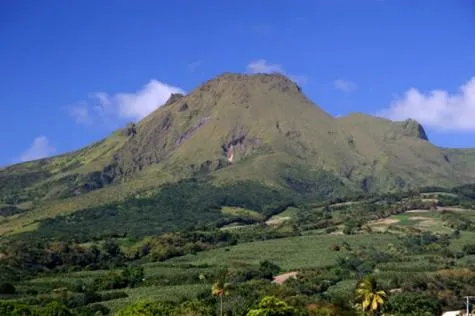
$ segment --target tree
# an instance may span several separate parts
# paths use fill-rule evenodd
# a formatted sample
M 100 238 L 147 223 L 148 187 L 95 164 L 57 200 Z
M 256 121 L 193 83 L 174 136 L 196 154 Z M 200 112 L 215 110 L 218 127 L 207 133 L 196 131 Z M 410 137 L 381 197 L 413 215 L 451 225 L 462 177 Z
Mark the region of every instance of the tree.
M 16 290 L 13 284 L 6 282 L 4 283 L 0 283 L 0 294 L 15 294 L 16 292 Z
M 73 314 L 64 304 L 58 301 L 53 301 L 49 303 L 48 303 L 41 312 L 40 315 L 57 316 L 72 316 Z
M 121 316 L 170 316 L 175 315 L 175 308 L 172 303 L 156 302 L 148 302 L 142 301 L 130 305 L 119 311 L 118 315 Z
M 267 260 L 260 262 L 259 271 L 262 277 L 266 279 L 272 280 L 273 276 L 277 274 L 281 271 L 281 268 L 277 265 Z
M 216 275 L 216 280 L 212 287 L 211 291 L 213 296 L 221 297 L 220 298 L 220 315 L 222 316 L 223 314 L 223 297 L 228 294 L 228 290 L 230 286 L 230 284 L 225 282 L 228 274 L 228 269 L 226 266 L 226 268 L 218 270 Z
M 27 316 L 34 315 L 33 311 L 28 307 L 24 305 L 16 303 L 4 302 L 0 302 L 0 315 L 16 315 Z
M 118 256 L 121 252 L 121 250 L 118 244 L 115 240 L 111 239 L 106 239 L 104 242 L 103 247 L 104 251 L 110 255 L 110 256 L 114 257 Z
M 144 268 L 141 266 L 137 266 L 133 265 L 135 266 L 129 266 L 122 271 L 121 275 L 126 281 L 129 287 L 134 287 L 136 286 L 143 281 L 144 277 Z
M 406 292 L 393 295 L 391 295 L 386 303 L 383 308 L 383 312 L 396 315 L 420 316 L 425 315 L 441 315 L 441 308 L 440 304 L 437 299 L 421 293 L 416 293 Z
M 356 289 L 356 299 L 359 307 L 368 315 L 378 315 L 379 312 L 384 302 L 386 295 L 385 291 L 378 288 L 377 280 L 372 276 L 368 276 L 358 281 Z
M 248 311 L 247 316 L 293 316 L 298 314 L 297 310 L 289 305 L 285 302 L 275 297 L 271 296 L 264 296 L 256 308 Z
M 206 303 L 196 300 L 188 300 L 184 302 L 175 310 L 175 315 L 190 316 L 207 316 L 214 315 L 213 310 L 210 306 L 206 305 Z
M 224 283 L 224 279 L 222 278 L 221 278 L 214 283 L 212 287 L 212 295 L 220 297 L 220 315 L 222 316 L 223 314 L 223 298 L 226 294 L 227 296 L 227 289 L 229 285 L 228 283 Z

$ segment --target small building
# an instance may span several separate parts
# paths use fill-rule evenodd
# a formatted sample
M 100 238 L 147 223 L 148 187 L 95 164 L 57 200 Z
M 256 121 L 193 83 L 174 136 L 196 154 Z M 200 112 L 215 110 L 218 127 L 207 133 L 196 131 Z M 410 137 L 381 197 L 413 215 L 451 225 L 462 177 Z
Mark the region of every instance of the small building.
M 457 311 L 450 311 L 444 312 L 443 311 L 442 316 L 466 316 L 466 315 L 465 311 L 461 310 Z

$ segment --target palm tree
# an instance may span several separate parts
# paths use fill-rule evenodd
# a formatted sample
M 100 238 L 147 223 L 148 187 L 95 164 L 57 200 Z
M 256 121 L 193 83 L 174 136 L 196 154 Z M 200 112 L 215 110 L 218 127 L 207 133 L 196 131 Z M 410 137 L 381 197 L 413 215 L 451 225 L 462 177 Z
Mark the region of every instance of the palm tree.
M 215 296 L 219 296 L 220 298 L 220 315 L 222 316 L 223 314 L 223 296 L 227 294 L 226 288 L 227 290 L 228 284 L 223 282 L 225 281 L 222 279 L 220 279 L 213 284 L 212 289 L 212 295 Z
M 378 315 L 379 312 L 384 302 L 386 295 L 385 291 L 378 288 L 377 280 L 372 276 L 367 276 L 359 281 L 356 288 L 356 299 L 359 305 L 367 315 Z

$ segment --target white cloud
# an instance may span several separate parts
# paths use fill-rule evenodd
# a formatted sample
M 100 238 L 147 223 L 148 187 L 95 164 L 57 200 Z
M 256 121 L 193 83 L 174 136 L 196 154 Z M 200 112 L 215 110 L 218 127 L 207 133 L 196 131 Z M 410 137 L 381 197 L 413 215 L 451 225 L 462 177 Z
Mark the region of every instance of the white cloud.
M 260 60 L 251 61 L 247 66 L 247 71 L 251 73 L 280 73 L 287 76 L 292 80 L 300 84 L 306 84 L 308 81 L 308 77 L 303 75 L 289 74 L 286 72 L 281 64 L 272 64 L 268 63 L 266 59 L 258 59 Z
M 285 73 L 281 64 L 269 64 L 266 60 L 262 59 L 261 59 L 250 62 L 247 66 L 247 70 L 252 73 Z
M 333 84 L 334 88 L 343 92 L 347 93 L 355 91 L 357 89 L 357 85 L 353 82 L 346 80 L 342 79 L 338 79 L 333 82 Z
M 48 138 L 44 136 L 40 136 L 35 138 L 33 142 L 30 146 L 20 157 L 20 159 L 22 162 L 34 160 L 47 157 L 55 153 L 56 152 L 56 148 L 50 145 Z
M 77 123 L 87 124 L 91 124 L 93 120 L 92 119 L 89 113 L 89 110 L 86 105 L 81 105 L 77 104 L 79 105 L 71 106 L 70 111 L 70 115 L 74 118 Z
M 130 120 L 140 120 L 165 103 L 172 93 L 185 93 L 182 89 L 167 84 L 154 79 L 152 79 L 144 86 L 135 92 L 123 92 L 111 95 L 105 92 L 97 92 L 89 95 L 89 100 L 70 107 L 70 115 L 79 123 L 90 124 L 94 122 L 100 122 L 125 119 Z
M 378 115 L 394 120 L 403 120 L 409 118 L 415 119 L 425 126 L 442 131 L 475 131 L 475 77 L 474 77 L 460 87 L 458 92 L 452 93 L 442 90 L 435 90 L 425 93 L 413 88 L 406 91 L 403 97 L 393 101 L 388 108 L 381 111 Z

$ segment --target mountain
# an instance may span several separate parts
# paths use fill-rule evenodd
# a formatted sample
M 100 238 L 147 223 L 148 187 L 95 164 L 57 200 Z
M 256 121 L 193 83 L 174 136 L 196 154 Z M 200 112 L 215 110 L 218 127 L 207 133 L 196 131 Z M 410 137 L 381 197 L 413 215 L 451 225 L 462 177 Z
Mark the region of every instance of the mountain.
M 251 181 L 267 187 L 294 193 L 320 197 L 344 195 L 350 192 L 368 193 L 431 186 L 451 186 L 475 181 L 475 149 L 451 149 L 439 148 L 430 143 L 422 126 L 414 120 L 395 122 L 359 113 L 337 118 L 332 117 L 307 98 L 297 84 L 280 74 L 261 74 L 249 75 L 225 73 L 204 83 L 187 95 L 173 94 L 165 104 L 139 122 L 130 124 L 97 143 L 71 153 L 7 167 L 0 170 L 0 230 L 0 235 L 13 231 L 31 230 L 43 219 L 117 201 L 150 196 L 162 185 L 189 178 L 207 177 L 208 181 L 217 187 L 244 181 Z

